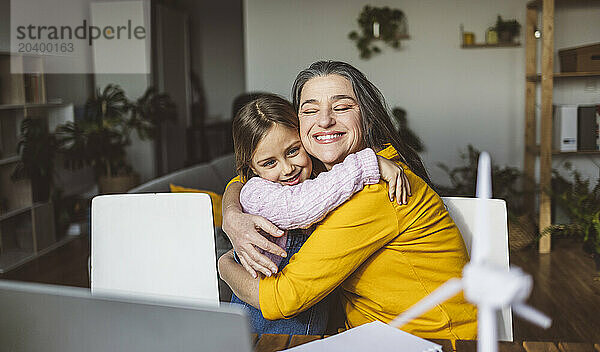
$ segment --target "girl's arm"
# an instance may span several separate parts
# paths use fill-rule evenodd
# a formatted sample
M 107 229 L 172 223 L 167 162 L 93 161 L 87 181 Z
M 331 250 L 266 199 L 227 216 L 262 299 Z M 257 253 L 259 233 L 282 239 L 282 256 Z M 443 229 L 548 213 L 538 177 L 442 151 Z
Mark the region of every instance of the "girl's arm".
M 375 184 L 379 182 L 380 175 L 377 155 L 372 150 L 368 148 L 356 153 L 348 155 L 343 162 L 334 166 L 330 171 L 321 173 L 317 178 L 292 186 L 285 186 L 256 177 L 248 181 L 241 190 L 240 199 L 244 212 L 255 214 L 268 219 L 280 228 L 286 229 L 301 228 L 306 228 L 322 219 L 332 210 L 350 198 L 353 194 L 362 189 L 365 184 Z M 396 185 L 400 190 L 408 184 L 401 176 L 405 177 L 401 169 L 388 160 L 381 158 L 382 170 L 386 175 L 394 174 L 384 178 L 390 182 L 390 199 L 392 199 Z M 401 201 L 400 196 L 397 201 Z
M 237 253 L 244 268 L 256 279 L 258 271 L 268 276 L 277 271 L 277 266 L 267 257 L 259 252 L 256 248 L 260 248 L 264 250 L 283 257 L 287 255 L 283 249 L 267 239 L 256 230 L 260 229 L 276 237 L 281 236 L 285 233 L 280 230 L 267 220 L 259 216 L 250 214 L 243 213 L 239 200 L 242 187 L 242 182 L 233 182 L 226 189 L 223 198 L 222 211 L 223 209 L 223 223 L 222 228 L 230 240 L 236 253 Z

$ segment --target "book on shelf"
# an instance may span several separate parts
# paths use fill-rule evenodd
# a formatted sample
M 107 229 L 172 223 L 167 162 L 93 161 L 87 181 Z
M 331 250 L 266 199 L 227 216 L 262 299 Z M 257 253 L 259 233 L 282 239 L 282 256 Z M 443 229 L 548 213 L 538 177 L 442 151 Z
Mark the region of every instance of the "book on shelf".
M 577 113 L 577 150 L 582 151 L 594 151 L 597 147 L 597 136 L 596 105 L 579 105 Z
M 596 106 L 596 150 L 600 151 L 600 104 L 599 104 L 597 105 Z
M 578 145 L 577 136 L 578 138 L 578 129 L 577 125 L 578 119 L 578 105 L 554 105 L 553 124 L 553 149 L 562 152 L 576 152 Z
M 40 74 L 25 74 L 24 78 L 25 98 L 27 103 L 35 103 L 33 104 L 43 103 L 42 98 L 42 85 L 41 87 L 42 80 Z

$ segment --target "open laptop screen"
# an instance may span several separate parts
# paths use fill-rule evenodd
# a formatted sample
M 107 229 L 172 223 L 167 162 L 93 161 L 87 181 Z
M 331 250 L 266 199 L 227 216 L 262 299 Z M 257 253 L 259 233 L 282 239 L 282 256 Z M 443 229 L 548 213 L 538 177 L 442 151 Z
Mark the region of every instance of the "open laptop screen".
M 6 281 L 0 280 L 0 350 L 4 351 L 91 352 L 120 351 L 140 352 L 167 351 L 251 351 L 248 321 L 242 312 L 231 307 L 205 307 L 177 301 L 146 302 L 141 300 L 111 298 L 92 296 L 87 289 Z

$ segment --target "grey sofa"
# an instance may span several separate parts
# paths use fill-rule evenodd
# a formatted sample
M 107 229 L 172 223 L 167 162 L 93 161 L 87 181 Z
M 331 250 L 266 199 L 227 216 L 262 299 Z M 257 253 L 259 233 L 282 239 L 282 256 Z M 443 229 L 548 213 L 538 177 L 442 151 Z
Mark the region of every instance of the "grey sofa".
M 185 187 L 211 191 L 222 195 L 226 185 L 229 180 L 235 176 L 235 165 L 233 153 L 218 158 L 208 163 L 203 164 L 176 171 L 138 186 L 128 191 L 128 193 L 155 193 L 170 192 L 169 184 L 173 184 Z M 227 237 L 220 227 L 215 228 L 215 241 L 217 258 L 233 247 Z M 221 301 L 229 301 L 231 296 L 231 292 L 228 286 L 223 281 L 219 279 L 219 292 Z

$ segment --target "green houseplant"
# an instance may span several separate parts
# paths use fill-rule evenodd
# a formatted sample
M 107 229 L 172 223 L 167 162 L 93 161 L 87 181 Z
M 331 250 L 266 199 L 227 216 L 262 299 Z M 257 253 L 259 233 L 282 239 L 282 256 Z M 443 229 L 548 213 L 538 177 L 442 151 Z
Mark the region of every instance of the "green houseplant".
M 510 249 L 517 250 L 526 247 L 535 240 L 537 231 L 534 220 L 527 212 L 524 203 L 524 196 L 532 192 L 523 190 L 519 187 L 525 180 L 525 175 L 516 168 L 507 166 L 501 167 L 492 163 L 492 189 L 494 198 L 506 200 L 510 242 Z M 466 151 L 460 153 L 463 165 L 452 168 L 443 163 L 437 163 L 439 167 L 448 174 L 451 186 L 437 185 L 441 196 L 452 196 L 475 197 L 478 162 L 480 151 L 469 144 Z
M 585 251 L 592 254 L 596 264 L 596 270 L 600 273 L 600 177 L 592 189 L 590 179 L 584 179 L 580 173 L 568 163 L 564 166 L 569 171 L 574 181 L 568 180 L 562 176 L 555 170 L 553 170 L 552 190 L 546 190 L 559 207 L 564 211 L 570 222 L 567 224 L 558 224 L 552 225 L 544 229 L 541 234 L 571 236 L 581 241 Z
M 45 119 L 32 117 L 28 117 L 21 122 L 20 131 L 20 138 L 16 148 L 20 158 L 11 176 L 12 181 L 27 179 L 31 181 L 33 201 L 46 201 L 49 199 L 53 183 L 55 157 L 57 149 L 57 142 L 55 136 L 48 131 Z
M 495 29 L 498 34 L 498 38 L 501 43 L 512 43 L 515 37 L 519 36 L 521 28 L 521 26 L 515 19 L 511 20 L 503 20 L 501 16 L 498 15 L 496 24 Z
M 65 160 L 66 166 L 73 169 L 88 166 L 92 167 L 97 178 L 101 193 L 108 193 L 124 191 L 134 186 L 139 178 L 133 171 L 126 159 L 126 147 L 131 144 L 131 132 L 135 130 L 139 137 L 143 140 L 155 138 L 161 122 L 175 119 L 175 106 L 171 99 L 165 94 L 158 94 L 154 88 L 149 88 L 141 98 L 134 102 L 129 101 L 124 92 L 119 86 L 110 84 L 102 90 L 98 90 L 95 95 L 86 102 L 83 119 L 60 126 L 57 130 L 58 138 Z
M 361 12 L 357 20 L 360 31 L 353 31 L 348 34 L 348 38 L 355 42 L 362 59 L 368 59 L 381 52 L 381 48 L 372 42 L 380 40 L 395 49 L 400 49 L 400 39 L 408 39 L 406 18 L 402 10 L 385 7 L 374 7 L 366 5 Z M 379 33 L 375 33 L 375 25 L 380 28 Z

